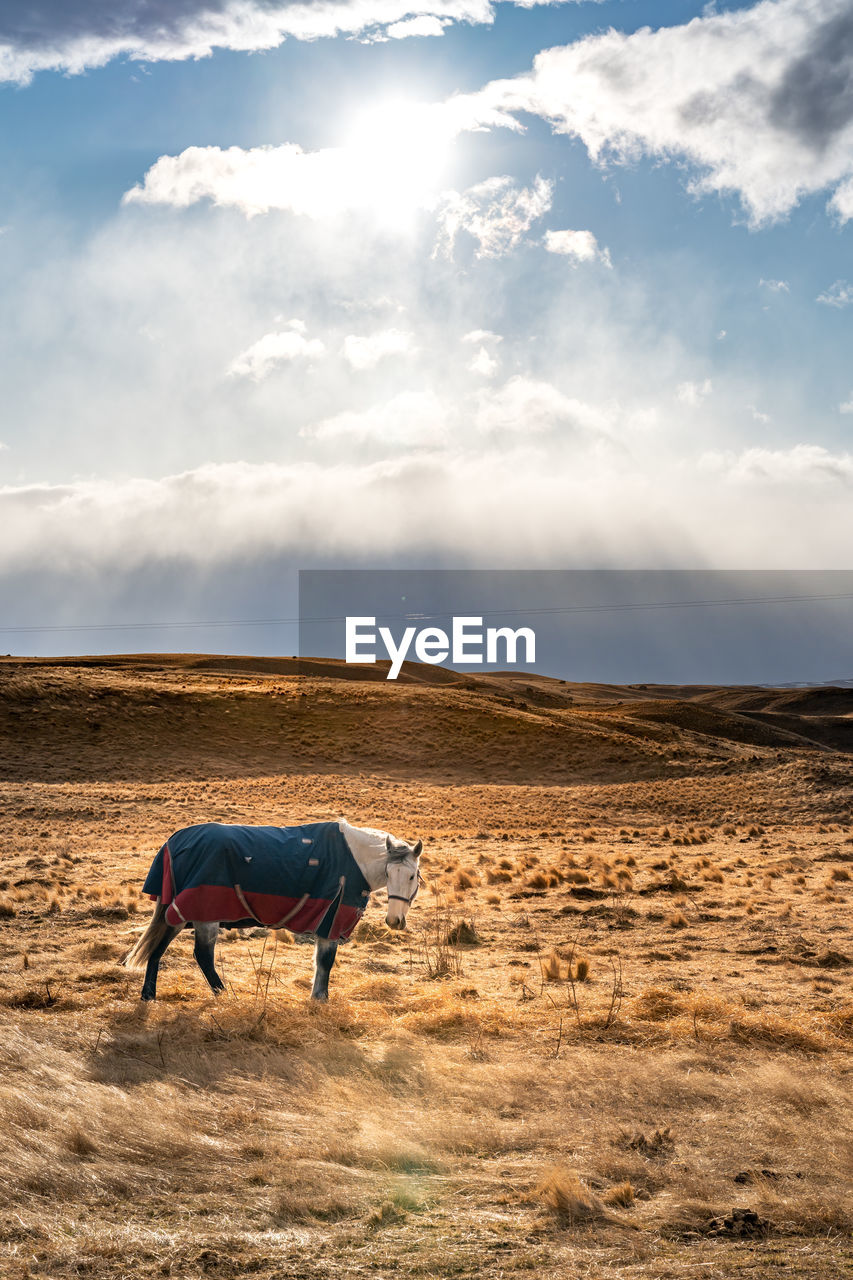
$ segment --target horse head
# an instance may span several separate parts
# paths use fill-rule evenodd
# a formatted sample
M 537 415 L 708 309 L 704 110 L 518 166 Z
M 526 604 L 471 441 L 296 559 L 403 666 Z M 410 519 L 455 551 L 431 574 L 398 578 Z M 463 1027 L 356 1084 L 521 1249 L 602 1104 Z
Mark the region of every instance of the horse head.
M 417 893 L 420 881 L 419 868 L 419 859 L 423 847 L 421 839 L 414 846 L 388 835 L 386 839 L 388 908 L 386 923 L 389 928 L 403 930 L 406 926 L 406 916 L 410 905 Z

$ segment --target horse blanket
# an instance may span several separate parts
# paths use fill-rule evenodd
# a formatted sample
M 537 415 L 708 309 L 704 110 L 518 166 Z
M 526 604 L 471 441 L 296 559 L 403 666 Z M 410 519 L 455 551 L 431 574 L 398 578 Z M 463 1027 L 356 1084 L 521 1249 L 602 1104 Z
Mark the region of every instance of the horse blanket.
M 166 920 L 173 925 L 194 921 L 239 924 L 260 923 L 272 928 L 285 927 L 297 933 L 312 933 L 331 940 L 347 940 L 368 903 L 370 889 L 337 822 L 323 822 L 291 827 L 253 826 L 207 823 L 179 830 L 159 849 L 142 890 L 167 906 Z

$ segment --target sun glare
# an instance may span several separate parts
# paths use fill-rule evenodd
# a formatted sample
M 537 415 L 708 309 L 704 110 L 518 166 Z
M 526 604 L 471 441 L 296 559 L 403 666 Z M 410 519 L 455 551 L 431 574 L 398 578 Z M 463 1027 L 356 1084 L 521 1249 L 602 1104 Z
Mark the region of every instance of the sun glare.
M 372 209 L 381 221 L 398 229 L 411 223 L 418 211 L 431 205 L 440 191 L 447 167 L 453 133 L 440 106 L 395 99 L 374 104 L 358 113 L 345 131 L 344 148 L 355 168 L 364 194 L 364 203 Z

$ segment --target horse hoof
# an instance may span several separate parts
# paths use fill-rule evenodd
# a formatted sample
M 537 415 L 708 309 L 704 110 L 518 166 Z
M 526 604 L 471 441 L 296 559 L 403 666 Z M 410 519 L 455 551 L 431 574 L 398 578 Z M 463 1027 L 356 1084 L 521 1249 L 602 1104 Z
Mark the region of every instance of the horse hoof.
M 140 997 L 140 1002 L 152 1002 L 156 999 L 155 995 L 151 994 L 142 993 Z
M 328 1002 L 328 993 L 320 993 L 316 994 L 312 993 L 311 999 L 315 1002 L 322 1003 Z

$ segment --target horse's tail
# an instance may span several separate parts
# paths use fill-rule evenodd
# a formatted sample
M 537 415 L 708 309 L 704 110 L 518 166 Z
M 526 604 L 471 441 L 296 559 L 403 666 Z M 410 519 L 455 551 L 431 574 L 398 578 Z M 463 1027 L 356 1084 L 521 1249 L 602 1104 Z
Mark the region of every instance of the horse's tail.
M 144 967 L 151 955 L 170 927 L 166 920 L 166 913 L 167 907 L 158 899 L 152 918 L 147 928 L 124 959 L 123 964 L 130 969 L 140 969 Z

